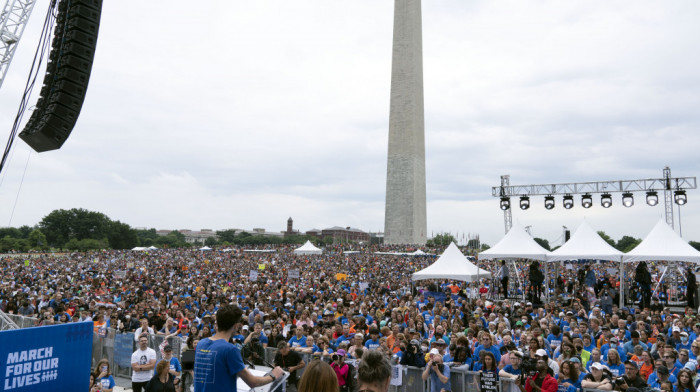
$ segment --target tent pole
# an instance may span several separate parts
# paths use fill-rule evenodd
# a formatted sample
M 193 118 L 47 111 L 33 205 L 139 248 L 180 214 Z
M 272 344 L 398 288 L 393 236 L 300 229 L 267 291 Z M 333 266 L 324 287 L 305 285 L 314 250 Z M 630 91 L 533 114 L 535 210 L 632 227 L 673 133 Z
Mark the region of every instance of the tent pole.
M 622 257 L 621 255 L 620 266 L 620 292 L 619 309 L 622 309 L 624 306 L 624 288 L 623 290 L 624 283 L 623 264 Z
M 548 264 L 549 263 L 545 262 L 545 291 L 546 293 L 545 298 L 548 303 L 549 301 L 549 291 L 548 280 L 549 276 L 548 275 Z

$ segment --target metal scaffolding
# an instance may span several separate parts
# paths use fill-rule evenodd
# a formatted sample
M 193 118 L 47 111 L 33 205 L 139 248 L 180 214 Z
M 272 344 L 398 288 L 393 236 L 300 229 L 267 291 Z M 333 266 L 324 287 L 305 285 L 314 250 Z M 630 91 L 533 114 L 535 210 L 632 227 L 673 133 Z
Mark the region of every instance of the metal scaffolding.
M 0 16 L 0 88 L 2 85 L 19 42 L 23 33 L 36 1 L 37 0 L 8 0 L 4 7 Z

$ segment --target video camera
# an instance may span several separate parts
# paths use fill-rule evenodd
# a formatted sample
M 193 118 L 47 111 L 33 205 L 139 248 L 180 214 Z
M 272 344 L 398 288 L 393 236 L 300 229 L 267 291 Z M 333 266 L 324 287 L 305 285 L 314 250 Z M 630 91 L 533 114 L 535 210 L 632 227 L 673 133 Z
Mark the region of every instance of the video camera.
M 524 382 L 527 377 L 532 377 L 536 374 L 537 370 L 536 371 L 537 359 L 529 357 L 524 357 L 521 362 L 520 368 L 521 370 L 521 382 L 524 386 Z

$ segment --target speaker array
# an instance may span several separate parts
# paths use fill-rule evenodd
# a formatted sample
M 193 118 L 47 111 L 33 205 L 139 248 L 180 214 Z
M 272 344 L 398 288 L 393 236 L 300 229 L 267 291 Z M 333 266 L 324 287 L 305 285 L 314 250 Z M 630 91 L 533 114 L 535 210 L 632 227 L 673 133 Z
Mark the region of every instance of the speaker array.
M 58 149 L 64 144 L 74 127 L 80 113 L 86 94 L 94 57 L 99 27 L 102 5 L 102 0 L 59 0 L 53 39 L 45 77 L 36 107 L 24 129 L 18 136 L 37 152 L 41 152 Z

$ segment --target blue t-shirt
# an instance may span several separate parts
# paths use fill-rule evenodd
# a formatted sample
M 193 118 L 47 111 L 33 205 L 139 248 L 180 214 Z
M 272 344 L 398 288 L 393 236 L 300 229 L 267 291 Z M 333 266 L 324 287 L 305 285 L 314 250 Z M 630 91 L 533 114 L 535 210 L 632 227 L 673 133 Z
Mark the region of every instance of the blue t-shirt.
M 447 391 L 451 391 L 451 383 L 449 379 L 450 377 L 450 370 L 449 366 L 443 364 L 443 369 L 441 373 L 448 379 L 446 383 L 442 383 L 439 378 L 435 371 L 430 370 L 430 387 L 431 392 L 439 392 L 443 389 Z
M 115 385 L 115 381 L 111 375 L 104 377 L 96 380 L 96 383 L 98 383 L 105 389 L 113 389 Z
M 295 347 L 306 347 L 306 336 L 302 336 L 299 340 L 295 334 L 289 341 L 289 343 L 290 347 L 294 348 Z
M 514 375 L 519 375 L 522 373 L 522 369 L 514 369 L 512 365 L 511 364 L 504 366 L 503 371 L 505 371 L 507 373 Z
M 373 349 L 377 349 L 381 346 L 380 345 L 379 339 L 375 340 L 370 339 L 365 342 L 365 347 L 371 350 Z
M 182 371 L 180 363 L 178 359 L 174 357 L 173 357 L 170 359 L 170 363 L 169 370 L 173 370 L 177 372 L 181 372 Z
M 209 338 L 204 338 L 197 346 L 195 357 L 194 382 L 194 392 L 201 392 L 228 391 L 233 391 L 237 389 L 237 383 L 238 373 L 245 368 L 242 358 L 240 350 L 233 345 L 222 339 L 212 340 Z

